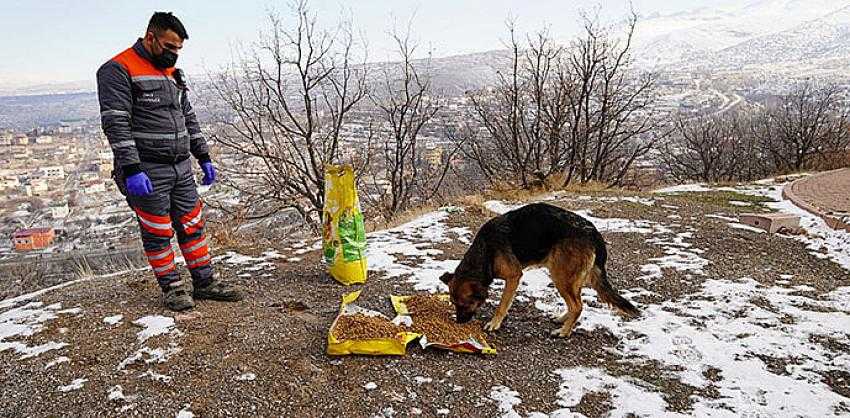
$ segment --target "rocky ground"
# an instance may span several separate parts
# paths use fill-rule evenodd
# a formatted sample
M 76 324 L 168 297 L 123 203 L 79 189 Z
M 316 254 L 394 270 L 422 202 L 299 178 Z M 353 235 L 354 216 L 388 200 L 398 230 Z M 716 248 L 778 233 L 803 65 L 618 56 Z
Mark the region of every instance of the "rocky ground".
M 395 229 L 369 234 L 370 277 L 366 286 L 343 287 L 327 276 L 314 242 L 281 244 L 280 248 L 239 253 L 219 249 L 215 262 L 221 275 L 243 286 L 250 298 L 235 304 L 201 302 L 192 312 L 176 315 L 164 310 L 149 270 L 97 277 L 0 302 L 0 416 L 340 416 L 625 416 L 629 415 L 816 416 L 850 414 L 850 262 L 848 234 L 827 231 L 817 219 L 804 214 L 805 236 L 768 235 L 739 224 L 737 216 L 747 211 L 796 210 L 780 198 L 778 184 L 759 184 L 732 188 L 629 195 L 620 193 L 556 194 L 540 198 L 585 215 L 597 225 L 609 244 L 609 278 L 642 312 L 642 317 L 626 321 L 598 302 L 592 289 L 585 292 L 585 311 L 574 335 L 568 339 L 549 338 L 550 321 L 564 306 L 543 270 L 527 271 L 516 300 L 501 330 L 488 336 L 499 353 L 488 356 L 424 350 L 412 342 L 405 357 L 329 357 L 325 353 L 328 328 L 338 312 L 341 295 L 356 289 L 364 289 L 356 304 L 392 315 L 389 295 L 445 291 L 437 277 L 457 264 L 477 228 L 491 217 L 522 203 L 495 201 L 427 214 Z M 481 317 L 488 317 L 498 301 L 500 281 Z

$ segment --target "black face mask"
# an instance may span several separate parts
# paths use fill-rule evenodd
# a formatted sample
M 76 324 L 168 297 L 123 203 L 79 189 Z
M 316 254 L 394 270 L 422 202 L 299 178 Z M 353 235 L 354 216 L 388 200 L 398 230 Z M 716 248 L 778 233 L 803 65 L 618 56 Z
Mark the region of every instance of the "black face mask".
M 160 69 L 165 69 L 173 67 L 176 63 L 178 56 L 177 54 L 165 48 L 156 37 L 155 39 L 160 46 L 162 51 L 159 55 L 152 55 L 152 62 L 154 66 Z

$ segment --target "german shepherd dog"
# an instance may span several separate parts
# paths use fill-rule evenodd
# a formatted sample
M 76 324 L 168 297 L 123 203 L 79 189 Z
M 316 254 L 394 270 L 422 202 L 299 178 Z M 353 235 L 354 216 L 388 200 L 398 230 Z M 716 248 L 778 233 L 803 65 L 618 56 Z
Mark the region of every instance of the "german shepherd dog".
M 574 213 L 549 204 L 535 203 L 517 209 L 491 219 L 482 226 L 454 273 L 445 273 L 440 278 L 450 289 L 451 300 L 456 310 L 456 322 L 463 323 L 470 321 L 487 299 L 488 290 L 495 276 L 504 279 L 505 285 L 499 305 L 493 317 L 484 327 L 490 332 L 499 329 L 513 301 L 524 269 L 535 266 L 547 266 L 553 283 L 567 304 L 567 310 L 555 321 L 563 324 L 561 328 L 553 331 L 552 336 L 569 337 L 582 311 L 581 287 L 588 285 L 595 289 L 600 299 L 630 317 L 639 316 L 639 311 L 613 288 L 607 279 L 606 267 L 607 253 L 604 239 L 591 222 Z

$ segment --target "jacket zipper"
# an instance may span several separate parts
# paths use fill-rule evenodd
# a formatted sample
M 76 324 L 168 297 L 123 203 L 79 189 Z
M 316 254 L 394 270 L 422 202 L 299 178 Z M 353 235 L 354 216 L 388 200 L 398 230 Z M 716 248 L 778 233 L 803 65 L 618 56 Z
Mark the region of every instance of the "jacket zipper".
M 172 146 L 174 158 L 175 162 L 178 157 L 178 149 L 179 133 L 177 129 L 176 120 L 174 113 L 173 105 L 169 110 L 172 121 L 172 124 L 175 138 Z M 174 93 L 173 88 L 174 88 L 173 84 L 163 70 L 163 74 L 166 78 L 166 83 L 169 87 L 169 93 L 172 97 L 172 100 L 174 100 Z

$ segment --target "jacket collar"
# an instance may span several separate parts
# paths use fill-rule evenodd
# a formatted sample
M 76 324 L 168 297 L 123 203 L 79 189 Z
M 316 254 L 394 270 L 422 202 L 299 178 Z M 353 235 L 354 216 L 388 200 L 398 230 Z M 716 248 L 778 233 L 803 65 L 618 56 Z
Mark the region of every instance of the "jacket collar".
M 138 39 L 133 46 L 133 48 L 139 56 L 143 57 L 146 60 L 153 63 L 151 54 L 148 53 L 143 44 L 143 38 L 138 38 Z

